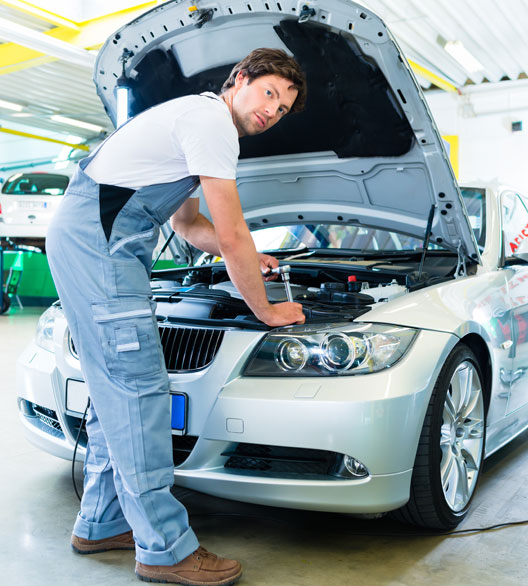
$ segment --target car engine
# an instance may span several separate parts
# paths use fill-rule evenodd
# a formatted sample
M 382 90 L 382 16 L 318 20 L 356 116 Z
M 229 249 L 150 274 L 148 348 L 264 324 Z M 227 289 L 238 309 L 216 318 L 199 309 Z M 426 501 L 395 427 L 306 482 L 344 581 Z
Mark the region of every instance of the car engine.
M 164 276 L 173 278 L 155 278 L 152 283 L 154 297 L 158 304 L 157 312 L 159 321 L 202 322 L 209 326 L 216 324 L 243 327 L 264 326 L 251 312 L 233 283 L 228 278 L 226 268 L 222 267 L 191 269 L 172 271 Z M 290 289 L 293 300 L 302 304 L 307 322 L 317 322 L 335 319 L 353 319 L 366 312 L 376 303 L 389 301 L 406 293 L 409 289 L 392 275 L 377 274 L 368 280 L 355 275 L 351 276 L 349 271 L 319 268 L 292 267 Z M 287 301 L 286 284 L 279 279 L 264 283 L 270 304 Z

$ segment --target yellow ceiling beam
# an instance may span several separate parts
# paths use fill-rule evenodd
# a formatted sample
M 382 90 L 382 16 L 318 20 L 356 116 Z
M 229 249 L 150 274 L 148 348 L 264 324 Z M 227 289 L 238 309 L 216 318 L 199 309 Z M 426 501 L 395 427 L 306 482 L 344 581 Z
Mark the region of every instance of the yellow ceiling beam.
M 408 59 L 409 64 L 413 70 L 413 71 L 429 81 L 441 89 L 450 92 L 458 93 L 458 89 L 451 83 L 445 79 L 437 75 L 424 67 L 413 61 Z
M 143 14 L 146 10 L 159 4 L 156 0 L 81 23 L 76 23 L 78 31 L 61 25 L 43 33 L 59 40 L 70 43 L 74 46 L 88 50 L 99 49 L 108 37 L 135 17 Z M 39 52 L 13 43 L 5 43 L 0 45 L 0 75 L 22 70 L 56 60 L 54 57 L 46 56 Z
M 0 126 L 0 132 L 22 137 L 45 141 L 59 144 L 86 151 L 90 151 L 90 147 L 86 145 L 82 144 L 76 144 L 52 138 L 20 131 L 6 128 Z
M 62 26 L 76 30 L 78 30 L 78 24 L 66 18 L 24 0 L 0 0 L 0 4 L 5 5 L 13 9 L 40 19 L 56 26 Z
M 128 16 L 124 23 L 125 24 L 130 21 L 130 16 L 133 12 L 135 16 L 139 16 L 149 9 L 161 4 L 167 0 L 151 0 L 149 1 L 140 3 L 122 10 L 97 17 L 81 22 L 75 24 L 81 25 L 81 26 L 115 17 Z

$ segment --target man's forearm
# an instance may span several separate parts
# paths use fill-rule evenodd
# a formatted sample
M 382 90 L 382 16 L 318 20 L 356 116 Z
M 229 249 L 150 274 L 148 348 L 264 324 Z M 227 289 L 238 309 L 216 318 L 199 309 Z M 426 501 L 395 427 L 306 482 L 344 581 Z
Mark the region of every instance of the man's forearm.
M 172 222 L 172 226 L 176 233 L 198 249 L 216 256 L 222 256 L 217 242 L 216 233 L 213 224 L 206 218 L 202 214 L 198 214 L 192 223 L 187 225 L 182 223 L 182 225 Z
M 242 234 L 228 246 L 223 248 L 221 255 L 224 259 L 229 276 L 234 285 L 241 294 L 249 307 L 258 318 L 265 321 L 271 307 L 267 298 L 265 288 L 259 266 L 259 258 L 252 239 L 248 230 L 247 234 Z

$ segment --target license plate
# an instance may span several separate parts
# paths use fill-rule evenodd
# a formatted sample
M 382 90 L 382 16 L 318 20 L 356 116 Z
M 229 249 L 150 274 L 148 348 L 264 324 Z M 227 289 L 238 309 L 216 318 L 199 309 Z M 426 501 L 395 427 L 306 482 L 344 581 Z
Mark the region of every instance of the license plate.
M 19 201 L 18 204 L 18 208 L 23 209 L 45 209 L 47 206 L 47 202 L 33 202 Z
M 67 410 L 77 413 L 82 414 L 86 408 L 88 397 L 88 391 L 85 382 L 69 379 L 66 387 L 66 406 Z M 181 394 L 171 394 L 171 425 L 173 434 L 178 435 L 185 435 L 187 422 L 187 395 Z
M 171 421 L 172 433 L 176 435 L 185 435 L 187 422 L 187 396 L 184 394 L 171 394 Z
M 84 382 L 71 379 L 67 380 L 66 393 L 66 407 L 68 411 L 70 411 L 81 414 L 85 411 L 88 399 L 88 391 L 87 386 Z

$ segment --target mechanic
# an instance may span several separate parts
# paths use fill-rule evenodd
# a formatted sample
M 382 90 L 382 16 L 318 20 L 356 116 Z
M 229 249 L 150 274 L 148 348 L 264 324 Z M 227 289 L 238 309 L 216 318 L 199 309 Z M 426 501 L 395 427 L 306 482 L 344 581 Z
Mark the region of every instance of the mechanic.
M 219 96 L 209 92 L 173 99 L 144 111 L 116 130 L 92 155 L 81 161 L 49 229 L 46 245 L 49 263 L 89 390 L 90 402 L 87 415 L 88 442 L 84 467 L 84 491 L 71 542 L 74 551 L 85 554 L 118 549 L 136 549 L 136 575 L 146 581 L 208 585 L 234 584 L 243 571 L 237 561 L 220 558 L 201 547 L 188 522 L 187 510 L 169 491 L 174 482 L 171 434 L 169 382 L 163 358 L 149 280 L 153 249 L 158 242 L 159 226 L 170 218 L 173 229 L 199 249 L 223 257 L 229 276 L 257 317 L 271 327 L 304 322 L 301 304 L 286 302 L 271 305 L 267 299 L 262 274 L 278 266 L 277 258 L 257 253 L 242 212 L 235 181 L 239 150 L 238 137 L 263 133 L 289 113 L 303 109 L 306 91 L 305 78 L 297 62 L 280 49 L 256 49 L 234 67 Z M 198 212 L 198 199 L 190 197 L 200 184 L 213 224 Z

